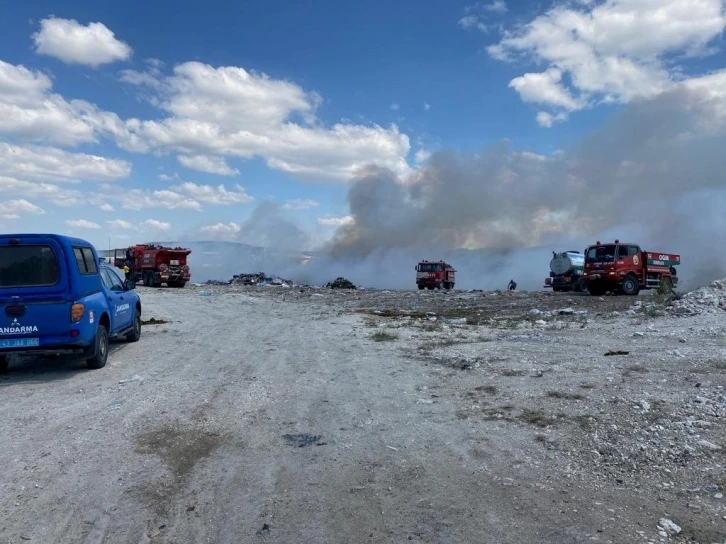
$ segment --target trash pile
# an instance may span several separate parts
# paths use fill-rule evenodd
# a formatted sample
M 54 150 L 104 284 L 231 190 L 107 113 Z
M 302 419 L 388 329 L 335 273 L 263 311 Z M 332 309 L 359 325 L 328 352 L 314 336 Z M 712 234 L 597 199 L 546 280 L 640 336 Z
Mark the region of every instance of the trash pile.
M 358 289 L 352 282 L 347 279 L 342 277 L 337 277 L 333 282 L 328 282 L 325 286 L 326 288 L 337 289 Z
M 226 282 L 215 280 L 208 280 L 202 285 L 261 285 L 272 286 L 293 287 L 295 284 L 293 280 L 285 279 L 275 276 L 269 276 L 262 272 L 256 273 L 246 273 L 234 275 L 231 279 Z
M 229 282 L 230 284 L 245 285 L 271 285 L 287 287 L 292 287 L 295 283 L 291 280 L 285 279 L 275 276 L 268 276 L 263 272 L 259 272 L 257 273 L 249 273 L 234 275 Z
M 678 299 L 671 302 L 669 310 L 678 315 L 697 315 L 705 313 L 715 313 L 726 310 L 726 279 L 712 281 L 709 286 L 702 287 L 691 292 L 685 294 Z

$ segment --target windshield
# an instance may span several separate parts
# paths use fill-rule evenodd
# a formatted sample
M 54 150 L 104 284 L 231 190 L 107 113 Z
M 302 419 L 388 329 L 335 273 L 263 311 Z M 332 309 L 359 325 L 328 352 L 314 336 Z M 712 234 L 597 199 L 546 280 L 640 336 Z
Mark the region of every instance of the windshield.
M 615 257 L 616 246 L 612 243 L 607 245 L 593 246 L 588 249 L 586 255 L 586 261 L 591 262 L 597 262 L 614 261 Z
M 52 247 L 48 245 L 24 245 L 22 246 L 6 246 L 0 247 L 0 288 L 50 286 L 56 284 L 60 278 L 60 271 L 57 257 Z
M 419 266 L 418 270 L 421 272 L 429 272 L 438 271 L 442 269 L 442 265 L 440 264 L 431 263 L 427 263 L 425 264 L 419 264 Z

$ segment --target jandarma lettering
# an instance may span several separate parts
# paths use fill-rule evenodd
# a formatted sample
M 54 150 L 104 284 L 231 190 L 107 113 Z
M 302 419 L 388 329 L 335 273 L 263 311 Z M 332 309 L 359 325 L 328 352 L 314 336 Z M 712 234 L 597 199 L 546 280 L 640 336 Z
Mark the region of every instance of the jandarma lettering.
M 38 332 L 37 326 L 12 326 L 8 327 L 4 327 L 0 328 L 0 334 L 27 334 L 31 333 Z

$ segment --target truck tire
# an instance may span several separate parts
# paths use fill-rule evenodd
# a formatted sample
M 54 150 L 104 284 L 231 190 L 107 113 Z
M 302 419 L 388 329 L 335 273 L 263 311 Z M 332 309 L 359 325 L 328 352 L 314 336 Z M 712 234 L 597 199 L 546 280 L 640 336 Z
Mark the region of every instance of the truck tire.
M 627 275 L 622 281 L 620 288 L 621 292 L 626 295 L 631 296 L 637 296 L 640 290 L 640 286 L 637 278 L 631 275 Z
M 86 360 L 87 365 L 89 369 L 98 369 L 103 368 L 106 364 L 108 356 L 108 348 L 109 340 L 107 328 L 103 325 L 99 324 L 96 335 L 96 347 L 94 356 Z
M 0 355 L 0 374 L 6 374 L 9 366 L 9 359 L 7 355 Z
M 575 285 L 575 291 L 579 292 L 583 292 L 587 291 L 587 282 L 585 278 L 581 277 L 575 282 L 574 287 Z
M 418 289 L 420 290 L 422 290 L 426 287 L 422 284 L 418 284 Z
M 660 285 L 658 291 L 659 294 L 668 294 L 672 293 L 673 289 L 673 283 L 671 277 L 666 277 L 661 279 Z
M 141 317 L 140 313 L 138 309 L 136 309 L 135 312 L 133 327 L 133 331 L 126 336 L 126 340 L 129 342 L 136 342 L 140 340 L 141 334 Z

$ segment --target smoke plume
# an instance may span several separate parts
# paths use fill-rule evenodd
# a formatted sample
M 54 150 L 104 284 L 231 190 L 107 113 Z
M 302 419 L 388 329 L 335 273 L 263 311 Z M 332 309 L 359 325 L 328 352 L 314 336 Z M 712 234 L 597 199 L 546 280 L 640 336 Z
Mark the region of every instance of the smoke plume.
M 433 153 L 427 163 L 403 177 L 385 168 L 367 166 L 360 171 L 349 187 L 348 202 L 353 223 L 339 228 L 330 242 L 320 247 L 308 264 L 300 265 L 299 255 L 276 259 L 268 272 L 319 285 L 341 275 L 368 287 L 413 288 L 414 266 L 420 259 L 445 259 L 457 267 L 457 288 L 504 288 L 512 278 L 524 289 L 541 288 L 553 250 L 581 250 L 597 240 L 626 239 L 649 251 L 677 253 L 683 257 L 679 272 L 682 288 L 693 288 L 726 274 L 726 258 L 720 250 L 726 240 L 726 187 L 723 176 L 726 169 L 724 100 L 708 86 L 700 89 L 682 87 L 649 100 L 631 103 L 573 146 L 546 156 L 519 150 L 507 140 L 472 154 L 446 150 Z M 311 236 L 285 217 L 274 203 L 263 203 L 241 229 L 241 241 L 284 250 L 310 249 Z

